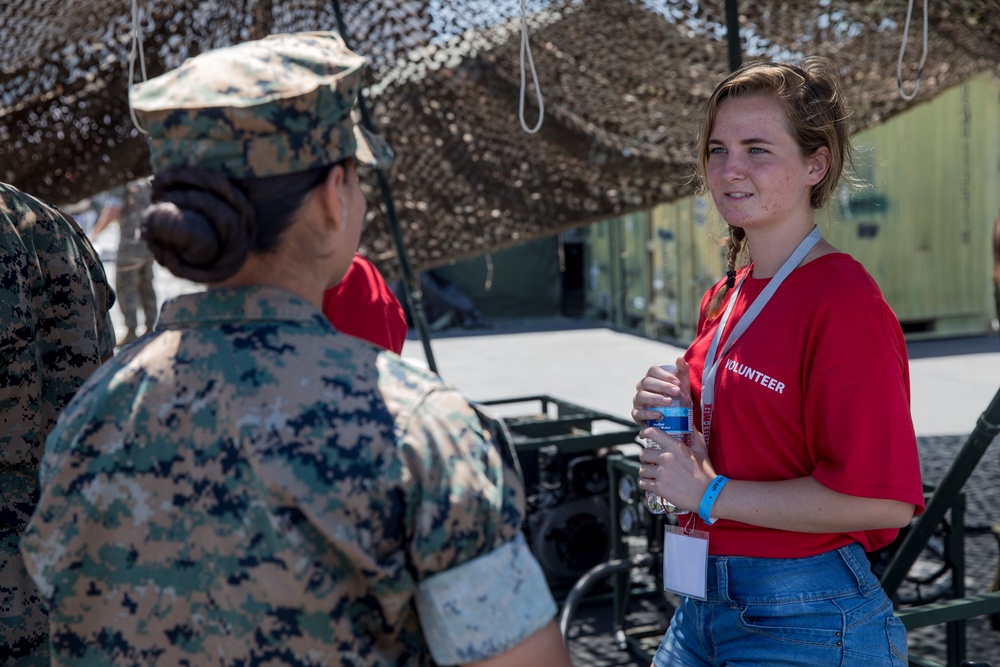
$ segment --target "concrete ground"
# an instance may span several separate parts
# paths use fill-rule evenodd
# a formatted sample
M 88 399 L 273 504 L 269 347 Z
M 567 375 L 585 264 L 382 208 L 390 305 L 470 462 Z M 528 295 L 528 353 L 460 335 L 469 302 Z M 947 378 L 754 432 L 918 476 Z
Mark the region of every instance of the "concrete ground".
M 634 385 L 650 365 L 672 362 L 682 351 L 677 347 L 578 320 L 558 318 L 534 321 L 496 322 L 491 329 L 451 330 L 434 334 L 432 352 L 440 375 L 475 400 L 502 399 L 543 394 L 627 419 Z M 925 482 L 934 483 L 943 475 L 1000 386 L 1000 338 L 985 336 L 914 342 L 909 345 L 913 417 L 919 440 Z M 583 606 L 570 631 L 570 644 L 576 666 L 608 667 L 637 664 L 628 654 L 619 650 L 612 639 L 608 604 Z M 990 447 L 965 489 L 968 499 L 967 525 L 986 529 L 1000 519 L 1000 497 L 997 481 L 1000 477 L 1000 458 L 995 444 Z M 999 554 L 996 541 L 988 532 L 969 535 L 966 541 L 967 567 L 966 585 L 970 594 L 987 591 L 996 570 Z M 1000 633 L 991 629 L 985 617 L 968 621 L 968 657 L 1000 667 Z M 944 629 L 937 627 L 910 632 L 910 653 L 944 663 Z M 199 287 L 176 279 L 157 265 L 156 285 L 160 300 Z M 95 243 L 113 279 L 117 228 L 112 226 Z M 421 342 L 412 331 L 401 356 L 417 363 L 427 364 Z M 656 608 L 638 606 L 635 623 L 656 623 Z M 117 306 L 112 315 L 118 327 L 123 325 Z

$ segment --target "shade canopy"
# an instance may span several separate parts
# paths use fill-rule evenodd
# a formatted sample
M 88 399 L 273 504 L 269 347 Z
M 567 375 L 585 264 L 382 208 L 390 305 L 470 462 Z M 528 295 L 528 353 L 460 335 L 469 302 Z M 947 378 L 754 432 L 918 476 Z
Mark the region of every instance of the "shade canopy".
M 545 112 L 538 133 L 526 133 L 519 118 L 521 31 L 520 2 L 489 0 L 341 0 L 350 45 L 371 59 L 365 94 L 376 129 L 395 147 L 397 158 L 387 175 L 412 266 L 424 269 L 693 193 L 693 143 L 701 107 L 717 81 L 729 71 L 724 0 L 536 0 L 527 2 L 527 30 Z M 148 173 L 148 148 L 131 119 L 127 102 L 130 62 L 136 79 L 155 76 L 202 51 L 279 32 L 337 29 L 333 0 L 7 0 L 0 7 L 0 179 L 56 204 L 68 204 Z M 927 54 L 915 98 L 907 101 L 897 90 L 897 67 L 909 5 L 908 1 L 742 0 L 739 21 L 743 58 L 789 59 L 822 54 L 837 64 L 851 108 L 854 131 L 883 121 L 986 69 L 1000 72 L 1000 15 L 993 0 L 935 0 L 929 3 Z M 396 248 L 374 191 L 361 249 L 390 277 L 397 275 Z M 903 90 L 912 92 L 923 50 L 923 3 L 914 1 L 902 65 Z M 527 61 L 524 119 L 529 128 L 536 125 L 540 106 Z M 138 32 L 133 32 L 132 4 L 138 8 Z

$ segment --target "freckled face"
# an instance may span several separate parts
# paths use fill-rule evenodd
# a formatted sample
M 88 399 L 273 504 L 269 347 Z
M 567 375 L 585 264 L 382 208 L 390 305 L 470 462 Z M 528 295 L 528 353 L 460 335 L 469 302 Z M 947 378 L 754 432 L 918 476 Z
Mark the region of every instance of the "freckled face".
M 716 119 L 708 140 L 707 182 L 717 209 L 727 223 L 747 230 L 789 223 L 801 224 L 812 221 L 810 198 L 812 186 L 821 180 L 824 172 L 815 168 L 813 161 L 803 156 L 800 148 L 789 132 L 784 110 L 776 98 L 769 95 L 754 95 L 747 97 L 725 99 L 718 105 Z

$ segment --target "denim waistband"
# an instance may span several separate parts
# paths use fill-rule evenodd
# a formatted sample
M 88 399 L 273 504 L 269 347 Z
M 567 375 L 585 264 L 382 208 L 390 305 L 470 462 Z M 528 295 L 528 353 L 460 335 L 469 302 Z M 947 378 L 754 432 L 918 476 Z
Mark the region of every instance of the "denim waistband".
M 881 585 L 872 573 L 863 548 L 856 542 L 831 551 L 811 557 L 785 559 L 730 556 L 709 556 L 707 571 L 708 601 L 720 602 L 764 603 L 806 601 L 847 595 L 866 594 Z

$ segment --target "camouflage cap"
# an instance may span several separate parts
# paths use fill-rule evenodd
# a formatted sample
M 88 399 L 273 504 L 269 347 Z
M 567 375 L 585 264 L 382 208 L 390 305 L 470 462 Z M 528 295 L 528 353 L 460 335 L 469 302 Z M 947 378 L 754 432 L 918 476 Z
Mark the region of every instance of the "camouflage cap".
M 298 172 L 328 165 L 353 155 L 362 164 L 383 168 L 392 162 L 392 151 L 384 141 L 355 124 L 352 113 L 360 89 L 364 58 L 348 49 L 339 35 L 328 31 L 276 35 L 203 53 L 186 61 L 178 68 L 132 87 L 129 100 L 140 126 L 150 134 L 152 167 L 155 172 L 186 166 L 221 172 L 231 178 L 261 177 Z

